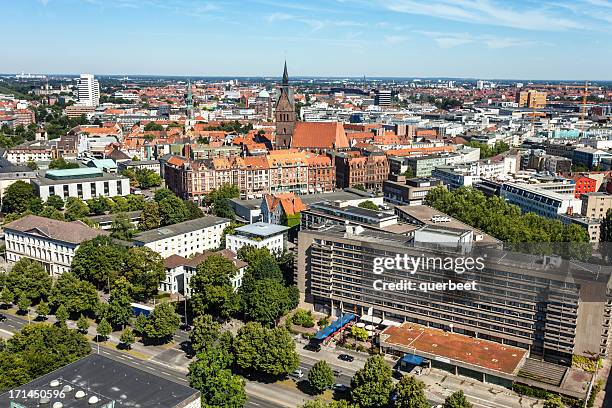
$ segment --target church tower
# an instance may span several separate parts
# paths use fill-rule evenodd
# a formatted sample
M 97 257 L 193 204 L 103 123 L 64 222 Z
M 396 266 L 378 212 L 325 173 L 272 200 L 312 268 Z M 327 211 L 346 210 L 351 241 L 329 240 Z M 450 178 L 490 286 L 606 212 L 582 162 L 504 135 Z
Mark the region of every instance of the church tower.
M 280 93 L 275 108 L 276 132 L 276 149 L 286 149 L 291 147 L 291 145 L 296 118 L 295 107 L 292 90 L 289 86 L 289 82 L 287 70 L 287 65 L 285 60 L 283 76 L 281 85 L 279 89 Z

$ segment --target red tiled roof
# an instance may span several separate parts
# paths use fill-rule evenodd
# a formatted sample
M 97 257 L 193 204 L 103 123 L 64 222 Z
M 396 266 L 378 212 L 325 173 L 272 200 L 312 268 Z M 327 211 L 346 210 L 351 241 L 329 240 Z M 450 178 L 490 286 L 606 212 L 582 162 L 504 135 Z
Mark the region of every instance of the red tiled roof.
M 348 139 L 343 127 L 342 123 L 336 122 L 296 122 L 293 134 L 293 138 L 291 143 L 291 147 L 298 148 L 322 148 L 326 149 L 341 148 L 348 148 L 349 144 Z

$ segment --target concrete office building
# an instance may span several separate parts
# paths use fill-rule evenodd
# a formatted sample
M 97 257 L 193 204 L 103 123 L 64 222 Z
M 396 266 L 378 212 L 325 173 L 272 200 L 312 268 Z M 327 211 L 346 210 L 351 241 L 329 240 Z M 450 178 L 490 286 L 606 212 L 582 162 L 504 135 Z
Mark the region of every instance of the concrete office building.
M 609 350 L 612 298 L 607 287 L 611 275 L 609 267 L 504 251 L 497 248 L 479 246 L 474 252 L 468 254 L 440 245 L 435 246 L 403 236 L 350 226 L 321 226 L 315 229 L 300 232 L 298 245 L 297 282 L 304 303 L 316 310 L 336 316 L 348 312 L 376 317 L 388 326 L 409 322 L 528 350 L 532 357 L 566 365 L 571 365 L 573 355 L 586 355 L 591 352 L 607 355 Z M 374 258 L 394 258 L 398 255 L 424 259 L 482 257 L 484 266 L 481 270 L 464 271 L 461 275 L 452 270 L 419 267 L 414 270 L 387 268 L 380 274 L 374 274 Z M 380 280 L 397 284 L 408 278 L 417 285 L 448 281 L 475 282 L 477 290 L 468 292 L 405 290 L 377 290 L 375 281 Z M 446 228 L 426 226 L 441 235 Z M 457 234 L 452 230 L 447 230 L 449 239 L 440 242 L 448 242 Z
M 500 195 L 507 201 L 520 207 L 523 212 L 527 213 L 531 212 L 545 217 L 555 219 L 564 214 L 568 214 L 579 213 L 583 203 L 578 199 L 574 198 L 573 194 L 562 194 L 544 189 L 538 188 L 537 185 L 532 185 L 517 183 L 504 183 L 501 188 Z
M 425 198 L 429 191 L 434 188 L 444 184 L 439 179 L 433 178 L 412 178 L 408 179 L 404 176 L 390 174 L 389 179 L 383 182 L 383 192 L 384 200 L 393 204 L 400 205 L 419 205 L 423 204 Z
M 92 239 L 100 235 L 106 235 L 108 232 L 91 228 L 80 221 L 66 222 L 33 215 L 28 215 L 4 226 L 6 249 L 6 259 L 9 264 L 14 264 L 22 258 L 29 258 L 40 262 L 51 275 L 56 277 L 70 270 L 73 258 L 78 247 L 84 241 Z
M 262 222 L 258 222 L 237 228 L 233 234 L 226 234 L 226 248 L 237 253 L 240 248 L 249 245 L 258 248 L 266 247 L 272 253 L 282 253 L 287 247 L 287 232 L 290 228 L 280 225 L 270 224 Z
M 99 84 L 92 74 L 81 74 L 78 83 L 78 101 L 80 105 L 91 106 L 95 107 L 99 105 L 100 93 L 100 89 Z
M 43 174 L 32 180 L 35 191 L 42 200 L 46 201 L 50 195 L 56 195 L 63 199 L 70 197 L 76 197 L 86 200 L 101 196 L 110 197 L 130 195 L 130 179 L 116 174 L 107 173 L 95 167 L 88 167 L 86 168 L 48 170 Z
M 189 257 L 205 251 L 217 249 L 220 245 L 223 231 L 230 223 L 229 219 L 212 216 L 205 216 L 199 218 L 142 232 L 135 235 L 133 241 L 136 246 L 145 246 L 158 253 L 165 259 L 173 255 L 177 255 L 188 258 Z
M 581 214 L 588 218 L 599 220 L 605 218 L 608 210 L 612 209 L 612 195 L 604 192 L 583 193 L 580 198 L 582 203 Z

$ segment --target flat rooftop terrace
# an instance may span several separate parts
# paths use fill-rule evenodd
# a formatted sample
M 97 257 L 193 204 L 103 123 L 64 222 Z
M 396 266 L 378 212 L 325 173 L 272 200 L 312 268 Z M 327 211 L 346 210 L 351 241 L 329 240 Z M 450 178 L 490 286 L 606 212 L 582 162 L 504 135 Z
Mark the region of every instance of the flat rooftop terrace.
M 485 340 L 474 338 L 460 334 L 448 332 L 411 323 L 405 323 L 398 327 L 390 326 L 381 332 L 381 340 L 384 346 L 398 346 L 402 351 L 409 352 L 413 351 L 417 354 L 424 353 L 466 364 L 511 375 L 515 375 L 526 358 L 527 350 L 516 348 Z

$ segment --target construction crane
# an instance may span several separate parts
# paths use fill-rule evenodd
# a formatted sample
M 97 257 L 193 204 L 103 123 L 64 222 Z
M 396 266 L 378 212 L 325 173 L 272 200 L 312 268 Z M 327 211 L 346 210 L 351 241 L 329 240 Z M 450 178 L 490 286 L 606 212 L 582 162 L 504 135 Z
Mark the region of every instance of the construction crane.
M 587 101 L 588 87 L 588 83 L 589 82 L 585 81 L 584 90 L 580 115 L 580 135 L 584 135 L 585 122 L 587 111 Z

